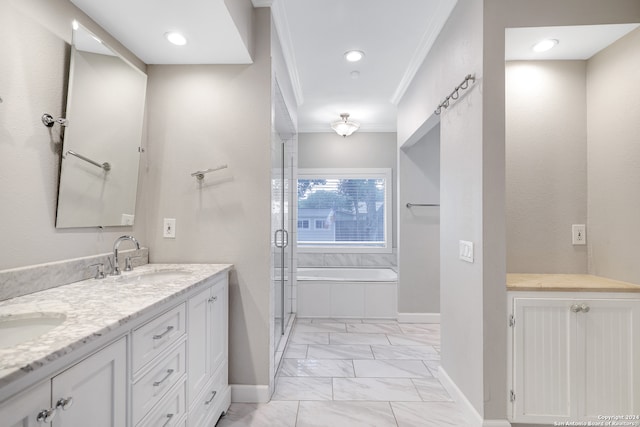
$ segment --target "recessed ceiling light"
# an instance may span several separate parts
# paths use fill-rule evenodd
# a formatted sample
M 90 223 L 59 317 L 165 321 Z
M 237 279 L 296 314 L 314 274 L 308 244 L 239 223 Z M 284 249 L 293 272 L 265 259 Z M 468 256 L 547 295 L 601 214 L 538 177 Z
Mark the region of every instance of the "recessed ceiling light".
M 171 43 L 175 45 L 181 46 L 186 44 L 187 42 L 186 38 L 180 33 L 176 32 L 166 32 L 165 35 L 166 39 Z
M 344 56 L 347 61 L 352 62 L 356 62 L 361 60 L 364 56 L 364 52 L 357 50 L 352 50 L 345 52 Z
M 556 46 L 559 42 L 558 40 L 554 39 L 545 39 L 535 44 L 532 48 L 533 51 L 538 52 L 544 52 L 549 50 Z

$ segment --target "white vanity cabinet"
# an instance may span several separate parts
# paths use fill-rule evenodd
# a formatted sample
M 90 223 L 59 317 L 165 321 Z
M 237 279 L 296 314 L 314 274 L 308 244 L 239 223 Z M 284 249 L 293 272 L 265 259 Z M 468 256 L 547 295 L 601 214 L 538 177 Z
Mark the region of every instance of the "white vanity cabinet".
M 213 426 L 222 413 L 226 411 L 230 403 L 230 393 L 228 383 L 228 281 L 226 276 L 218 279 L 207 289 L 190 298 L 188 302 L 188 368 L 189 372 L 187 381 L 189 408 L 189 426 L 196 427 Z
M 123 337 L 50 379 L 42 382 L 34 388 L 11 399 L 0 406 L 0 419 L 3 426 L 22 427 L 49 425 L 56 427 L 83 427 L 89 425 L 93 427 L 120 427 L 126 425 L 127 416 L 126 409 L 127 402 L 126 397 L 127 367 L 126 358 L 126 338 Z
M 563 421 L 600 421 L 597 416 L 640 414 L 640 370 L 636 367 L 640 356 L 640 294 L 621 294 L 590 292 L 509 292 L 510 312 L 510 398 L 511 418 L 513 422 L 550 424 Z

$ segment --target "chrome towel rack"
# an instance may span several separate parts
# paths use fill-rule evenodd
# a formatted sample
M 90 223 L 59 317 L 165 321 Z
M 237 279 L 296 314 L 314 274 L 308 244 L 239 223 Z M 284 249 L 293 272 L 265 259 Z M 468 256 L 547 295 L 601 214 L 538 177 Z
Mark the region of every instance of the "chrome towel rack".
M 228 166 L 225 164 L 212 168 L 211 168 L 204 170 L 199 170 L 195 172 L 191 173 L 191 176 L 195 177 L 200 181 L 204 179 L 204 175 L 213 172 L 224 169 L 226 169 Z
M 407 203 L 406 206 L 407 208 L 418 207 L 438 207 L 441 205 L 437 204 L 430 204 L 412 203 Z
M 69 150 L 65 153 L 65 157 L 69 154 L 79 158 L 84 161 L 103 169 L 107 171 L 111 170 L 111 165 L 107 162 L 105 162 L 101 164 L 89 158 L 71 150 Z
M 434 112 L 437 116 L 441 114 L 443 108 L 447 109 L 450 105 L 450 100 L 457 100 L 459 97 L 459 91 L 468 89 L 469 85 L 469 81 L 475 82 L 475 75 L 468 74 L 459 85 L 455 87 L 455 88 L 437 107 Z

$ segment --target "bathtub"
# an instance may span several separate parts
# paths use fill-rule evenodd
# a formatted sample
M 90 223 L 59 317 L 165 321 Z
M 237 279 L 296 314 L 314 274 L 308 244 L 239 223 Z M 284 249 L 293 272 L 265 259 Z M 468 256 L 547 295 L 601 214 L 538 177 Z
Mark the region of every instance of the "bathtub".
M 397 273 L 389 268 L 297 268 L 297 317 L 332 318 L 362 318 L 395 319 L 397 315 Z

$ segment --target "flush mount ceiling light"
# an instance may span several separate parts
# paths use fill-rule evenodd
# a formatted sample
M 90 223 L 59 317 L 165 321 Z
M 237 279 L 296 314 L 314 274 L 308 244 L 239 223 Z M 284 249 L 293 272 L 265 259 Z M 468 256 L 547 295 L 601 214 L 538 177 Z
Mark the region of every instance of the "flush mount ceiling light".
M 344 56 L 347 61 L 352 62 L 357 62 L 361 60 L 364 56 L 364 52 L 357 50 L 352 50 L 345 52 Z
M 165 38 L 171 43 L 175 45 L 182 46 L 186 44 L 187 42 L 186 38 L 180 33 L 178 32 L 168 32 L 164 34 Z
M 360 124 L 349 120 L 349 114 L 347 113 L 340 114 L 341 120 L 331 123 L 332 129 L 339 135 L 344 137 L 349 136 L 355 132 L 360 126 Z
M 536 52 L 544 52 L 549 50 L 555 47 L 559 42 L 557 39 L 546 39 L 540 41 L 533 46 L 532 50 Z

